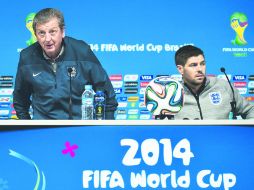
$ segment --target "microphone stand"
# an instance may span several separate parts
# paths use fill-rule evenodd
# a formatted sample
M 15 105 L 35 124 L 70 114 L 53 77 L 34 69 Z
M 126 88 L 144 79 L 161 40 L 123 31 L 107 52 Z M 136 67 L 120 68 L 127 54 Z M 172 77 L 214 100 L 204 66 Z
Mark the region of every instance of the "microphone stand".
M 72 120 L 73 119 L 72 112 L 72 87 L 71 78 L 71 74 L 73 70 L 70 66 L 68 69 L 68 70 L 70 82 L 70 86 L 69 97 L 69 120 Z
M 167 117 L 167 120 L 174 120 L 174 115 L 171 115 L 161 114 L 159 115 L 155 115 L 155 120 L 165 120 Z
M 230 102 L 231 108 L 231 110 L 233 114 L 232 120 L 233 118 L 234 120 L 237 119 L 236 114 L 237 116 L 236 111 L 236 104 L 234 90 L 231 84 L 227 75 L 225 71 L 225 68 L 223 67 L 222 66 L 220 70 L 222 70 L 220 71 L 224 73 L 229 84 L 233 94 L 233 101 Z

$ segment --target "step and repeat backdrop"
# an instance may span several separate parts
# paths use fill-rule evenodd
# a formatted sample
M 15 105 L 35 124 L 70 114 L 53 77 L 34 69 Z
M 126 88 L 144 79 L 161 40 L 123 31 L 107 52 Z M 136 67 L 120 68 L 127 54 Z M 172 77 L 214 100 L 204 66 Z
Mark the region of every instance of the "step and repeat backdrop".
M 125 0 L 119 1 L 111 0 L 107 1 L 67 0 L 40 0 L 36 1 L 20 0 L 13 0 L 0 12 L 1 30 L 0 55 L 1 59 L 0 70 L 0 119 L 15 119 L 16 117 L 12 102 L 12 95 L 19 56 L 20 51 L 34 42 L 29 24 L 34 13 L 43 8 L 52 7 L 59 9 L 64 13 L 66 24 L 66 35 L 86 41 L 91 47 L 110 77 L 116 93 L 119 105 L 116 115 L 116 119 L 152 119 L 151 115 L 144 105 L 144 94 L 146 85 L 155 77 L 161 75 L 169 75 L 173 78 L 181 80 L 181 76 L 177 72 L 174 61 L 174 55 L 176 50 L 183 45 L 192 44 L 204 50 L 207 64 L 207 73 L 212 76 L 225 78 L 220 71 L 220 67 L 225 67 L 230 79 L 234 86 L 238 88 L 241 94 L 250 101 L 254 102 L 254 17 L 253 13 L 254 1 L 238 0 L 232 1 L 222 0 L 218 2 L 214 1 L 188 0 L 179 1 L 175 0 Z
M 183 45 L 191 44 L 204 49 L 208 75 L 225 79 L 219 68 L 224 67 L 232 83 L 247 100 L 254 102 L 254 1 L 247 0 L 221 1 L 195 0 L 95 0 L 91 1 L 85 0 L 12 0 L 4 4 L 0 13 L 1 28 L 0 33 L 0 120 L 0 190 L 35 190 L 124 189 L 196 189 L 253 190 L 254 131 L 251 122 L 243 124 L 246 120 L 236 121 L 234 125 L 221 122 L 225 126 L 219 125 L 194 123 L 175 124 L 170 121 L 163 125 L 157 121 L 150 121 L 154 118 L 144 106 L 144 92 L 148 83 L 157 76 L 168 75 L 177 80 L 181 80 L 174 62 L 174 53 Z M 63 121 L 58 121 L 58 126 L 44 124 L 51 121 L 39 121 L 36 126 L 29 126 L 29 121 L 2 121 L 16 118 L 12 96 L 20 51 L 34 42 L 30 26 L 34 13 L 45 7 L 55 7 L 64 13 L 66 24 L 66 35 L 83 40 L 88 43 L 107 72 L 113 84 L 119 105 L 115 115 L 117 120 L 134 120 L 116 124 L 123 121 L 111 121 L 112 125 L 90 124 L 86 125 L 86 121 L 77 121 L 80 126 L 76 126 L 73 120 L 70 126 L 61 126 Z M 138 122 L 143 124 L 138 126 Z

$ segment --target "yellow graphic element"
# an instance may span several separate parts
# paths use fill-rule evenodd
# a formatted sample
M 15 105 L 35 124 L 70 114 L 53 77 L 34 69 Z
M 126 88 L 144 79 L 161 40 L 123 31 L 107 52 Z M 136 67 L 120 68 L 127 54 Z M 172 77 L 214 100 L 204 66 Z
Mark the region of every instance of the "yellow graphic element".
M 138 96 L 131 96 L 129 97 L 128 98 L 128 102 L 136 102 L 140 99 L 139 98 Z
M 35 13 L 31 13 L 27 15 L 26 20 L 26 27 L 29 31 L 31 34 L 31 35 L 30 39 L 26 41 L 27 46 L 29 46 L 36 42 L 37 41 L 36 37 L 34 33 L 33 26 L 33 20 L 36 14 Z
M 247 44 L 247 42 L 244 37 L 244 33 L 246 28 L 248 25 L 248 21 L 247 17 L 244 13 L 236 12 L 231 15 L 230 22 L 231 28 L 235 31 L 236 35 L 234 40 L 230 41 L 233 43 L 231 44 L 242 46 Z
M 135 101 L 134 103 L 133 101 L 130 105 L 131 107 L 135 107 L 136 105 Z
M 245 26 L 241 27 L 239 21 L 240 20 L 235 20 L 231 22 L 231 26 L 234 31 L 235 31 L 241 41 L 245 44 L 247 44 L 247 42 L 244 38 L 244 32 L 246 28 L 248 25 L 247 23 Z
M 11 119 L 17 120 L 19 118 L 15 115 L 13 115 L 12 114 Z
M 102 107 L 98 107 L 98 114 L 101 114 L 102 112 Z

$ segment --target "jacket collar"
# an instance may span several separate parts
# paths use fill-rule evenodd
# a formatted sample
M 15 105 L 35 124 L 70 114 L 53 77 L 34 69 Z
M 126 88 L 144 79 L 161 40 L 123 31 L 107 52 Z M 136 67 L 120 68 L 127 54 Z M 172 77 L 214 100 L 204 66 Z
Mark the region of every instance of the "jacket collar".
M 207 85 L 208 87 L 209 82 L 210 84 L 210 79 L 206 77 L 205 78 L 201 86 L 198 90 L 196 94 L 192 91 L 192 90 L 187 84 L 183 82 L 183 83 L 185 90 L 187 90 L 192 93 L 192 94 L 197 95 L 201 94 L 203 90 L 204 90 Z

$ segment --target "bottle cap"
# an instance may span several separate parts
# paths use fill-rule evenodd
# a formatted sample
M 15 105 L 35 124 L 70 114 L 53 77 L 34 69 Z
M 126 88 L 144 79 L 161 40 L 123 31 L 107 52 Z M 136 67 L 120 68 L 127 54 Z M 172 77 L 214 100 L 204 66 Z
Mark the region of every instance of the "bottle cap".
M 87 90 L 91 90 L 92 89 L 92 85 L 85 85 L 85 89 Z

